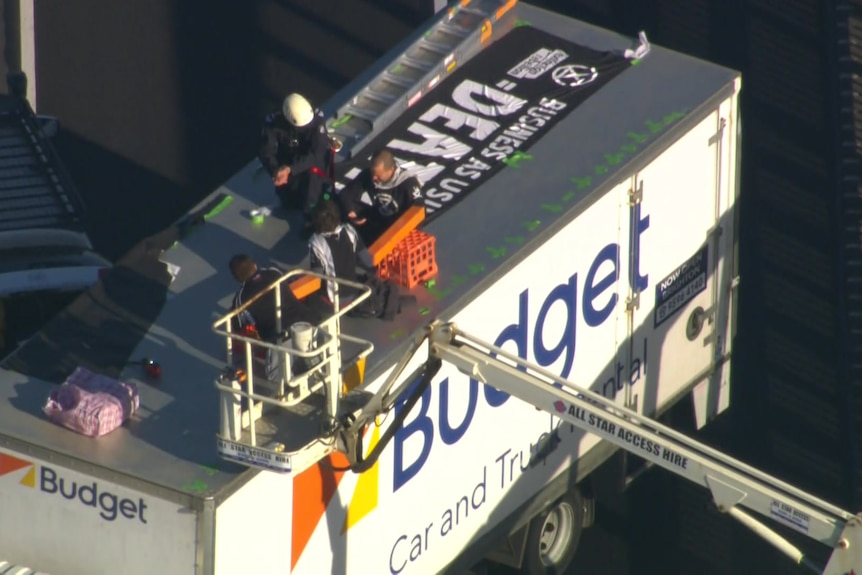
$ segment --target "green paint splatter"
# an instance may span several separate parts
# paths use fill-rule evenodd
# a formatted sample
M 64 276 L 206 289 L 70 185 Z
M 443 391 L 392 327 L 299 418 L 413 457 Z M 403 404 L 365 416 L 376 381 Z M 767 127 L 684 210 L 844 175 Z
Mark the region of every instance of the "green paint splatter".
M 529 161 L 533 159 L 532 155 L 527 154 L 519 151 L 517 151 L 509 157 L 503 160 L 503 163 L 512 168 L 516 169 L 520 167 L 519 163 L 523 160 L 525 161 Z
M 563 207 L 557 204 L 550 204 L 544 203 L 540 205 L 541 209 L 554 213 L 558 213 L 562 211 Z
M 485 267 L 484 264 L 471 264 L 468 266 L 468 270 L 470 274 L 471 275 L 476 275 L 484 271 Z
M 490 255 L 492 259 L 498 259 L 506 255 L 507 251 L 506 247 L 493 248 L 495 247 L 489 247 L 485 249 Z
M 405 333 L 403 328 L 399 328 L 391 334 L 389 335 L 389 339 L 392 340 L 399 339 L 397 338 L 403 337 L 404 333 Z
M 522 236 L 510 236 L 505 238 L 504 242 L 511 244 L 517 244 L 521 243 L 526 239 Z
M 427 281 L 424 284 L 426 288 L 433 288 L 436 284 L 436 279 L 431 279 Z
M 520 27 L 531 26 L 531 22 L 527 20 L 523 19 L 519 19 L 515 21 L 514 26 L 514 27 L 518 28 Z
M 468 280 L 468 277 L 463 275 L 457 275 L 457 274 L 452 277 L 451 281 L 452 287 L 456 287 L 464 283 Z
M 194 481 L 183 485 L 181 489 L 194 493 L 201 493 L 205 492 L 208 488 L 208 484 L 200 480 L 196 480 Z
M 531 232 L 538 228 L 541 224 L 541 220 L 533 220 L 531 221 L 523 222 L 522 225 L 524 227 L 529 231 Z
M 651 121 L 648 120 L 645 124 L 652 134 L 658 133 L 663 130 L 665 126 L 663 123 Z
M 563 202 L 567 202 L 570 201 L 576 197 L 576 192 L 572 191 L 568 191 L 561 198 Z
M 622 162 L 623 158 L 624 158 L 624 154 L 605 154 L 604 158 L 609 165 L 617 165 Z
M 346 113 L 345 115 L 331 123 L 331 128 L 335 129 L 347 123 L 352 119 L 352 115 Z
M 638 143 L 642 143 L 647 140 L 648 136 L 649 135 L 639 134 L 635 132 L 631 131 L 627 133 L 627 137 L 633 140 Z
M 208 475 L 208 476 L 212 476 L 218 473 L 218 470 L 212 467 L 211 467 L 203 465 L 200 466 L 204 473 Z
M 629 61 L 631 62 L 631 66 L 636 66 L 642 63 L 642 59 L 638 58 L 640 59 L 636 59 Z
M 631 144 L 627 144 L 622 146 L 621 146 L 620 150 L 624 152 L 630 153 L 634 153 L 638 149 L 636 145 Z
M 597 175 L 602 175 L 608 173 L 609 169 L 608 166 L 604 165 L 598 165 L 594 167 L 594 173 Z
M 440 300 L 447 296 L 452 290 L 452 288 L 446 288 L 442 290 L 435 286 L 427 288 L 429 292 L 435 299 Z
M 401 72 L 405 69 L 403 65 L 401 64 L 396 64 L 392 70 L 391 71 L 392 74 L 397 74 Z M 430 31 L 426 32 L 426 37 L 431 35 L 431 31 L 429 30 Z
M 575 183 L 579 191 L 583 189 L 588 188 L 592 185 L 592 181 L 590 176 L 586 176 L 584 177 L 574 177 L 570 178 L 570 182 Z
M 429 314 L 431 310 L 427 307 L 422 307 L 421 309 L 420 307 L 419 313 L 424 316 Z
M 678 111 L 667 115 L 663 117 L 662 121 L 666 126 L 678 119 L 685 117 L 686 113 L 684 112 Z

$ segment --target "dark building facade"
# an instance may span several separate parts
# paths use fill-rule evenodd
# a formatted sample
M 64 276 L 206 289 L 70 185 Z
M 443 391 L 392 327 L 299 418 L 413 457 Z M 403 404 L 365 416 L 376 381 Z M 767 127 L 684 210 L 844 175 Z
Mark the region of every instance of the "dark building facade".
M 862 509 L 862 476 L 860 472 L 862 429 L 862 169 L 862 0 L 561 0 L 546 2 L 551 7 L 627 34 L 646 28 L 655 43 L 743 71 L 742 112 L 743 127 L 741 301 L 731 420 L 722 442 L 741 457 L 848 510 Z M 684 552 L 678 567 L 682 573 L 789 573 L 787 560 L 774 557 L 752 563 L 765 546 L 705 510 L 708 494 L 677 481 L 679 540 Z

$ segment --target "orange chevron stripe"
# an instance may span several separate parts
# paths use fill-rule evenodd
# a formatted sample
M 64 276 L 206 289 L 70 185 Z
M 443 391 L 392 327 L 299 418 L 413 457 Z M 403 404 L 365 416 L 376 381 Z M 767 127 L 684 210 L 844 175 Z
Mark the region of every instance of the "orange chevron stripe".
M 343 454 L 335 452 L 316 465 L 295 476 L 293 482 L 293 494 L 291 572 L 296 565 L 320 520 L 325 513 L 329 503 L 333 497 L 344 474 L 344 471 L 334 471 L 333 467 L 344 468 L 350 465 Z
M 0 476 L 5 475 L 32 465 L 30 461 L 23 460 L 9 455 L 0 453 Z

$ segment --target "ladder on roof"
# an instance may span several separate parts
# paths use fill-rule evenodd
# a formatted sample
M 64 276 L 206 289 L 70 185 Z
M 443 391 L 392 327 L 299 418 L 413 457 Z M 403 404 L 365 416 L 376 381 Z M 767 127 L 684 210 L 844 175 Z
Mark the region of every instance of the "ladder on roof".
M 283 473 L 298 473 L 316 463 L 337 449 L 335 432 L 345 410 L 352 413 L 362 407 L 373 396 L 355 387 L 361 382 L 361 363 L 373 350 L 373 343 L 341 332 L 341 318 L 372 294 L 369 286 L 298 269 L 287 273 L 242 306 L 219 318 L 213 325 L 214 331 L 226 339 L 227 367 L 215 382 L 220 398 L 220 420 L 217 442 L 219 457 L 246 465 Z M 290 289 L 288 282 L 299 275 L 315 277 L 335 283 L 333 312 L 318 325 L 300 324 L 284 326 L 281 320 L 281 297 L 284 289 Z M 276 342 L 267 342 L 232 330 L 232 322 L 260 298 L 275 295 L 275 319 L 285 337 Z M 360 293 L 345 303 L 338 295 L 338 286 L 353 288 Z
M 0 113 L 0 232 L 40 228 L 55 228 L 80 229 L 82 225 L 80 204 L 74 191 L 70 189 L 68 181 L 60 170 L 57 160 L 34 117 L 28 117 L 25 104 L 14 110 Z
M 438 16 L 421 37 L 411 45 L 384 70 L 375 77 L 354 97 L 337 111 L 327 124 L 330 134 L 342 142 L 344 153 L 360 147 L 433 88 L 462 61 L 468 59 L 480 51 L 495 31 L 495 24 L 504 18 L 516 4 L 518 0 L 462 0 Z

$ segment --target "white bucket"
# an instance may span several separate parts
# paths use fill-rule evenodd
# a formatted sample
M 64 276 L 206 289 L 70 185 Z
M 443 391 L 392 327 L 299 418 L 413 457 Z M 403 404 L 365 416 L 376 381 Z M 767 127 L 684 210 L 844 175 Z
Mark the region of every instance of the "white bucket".
M 311 351 L 315 347 L 315 334 L 316 330 L 314 326 L 306 322 L 298 322 L 291 325 L 289 329 L 290 333 L 290 338 L 293 348 L 298 351 Z

